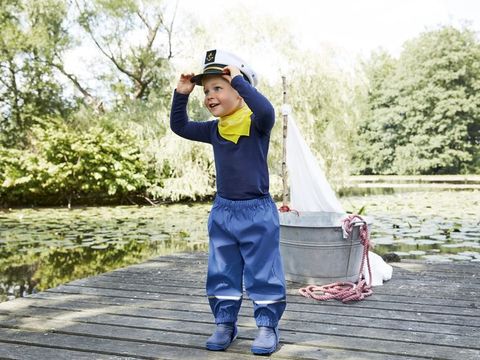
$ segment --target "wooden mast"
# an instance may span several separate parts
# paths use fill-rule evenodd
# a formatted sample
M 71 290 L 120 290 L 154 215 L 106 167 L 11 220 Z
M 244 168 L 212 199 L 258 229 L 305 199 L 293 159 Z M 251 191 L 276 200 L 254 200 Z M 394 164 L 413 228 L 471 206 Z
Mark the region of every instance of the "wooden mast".
M 283 105 L 282 109 L 283 121 L 283 142 L 282 165 L 283 192 L 282 200 L 283 202 L 282 207 L 288 207 L 289 199 L 288 174 L 287 166 L 286 161 L 286 148 L 288 121 L 287 96 L 287 92 L 286 77 L 282 75 L 283 97 Z

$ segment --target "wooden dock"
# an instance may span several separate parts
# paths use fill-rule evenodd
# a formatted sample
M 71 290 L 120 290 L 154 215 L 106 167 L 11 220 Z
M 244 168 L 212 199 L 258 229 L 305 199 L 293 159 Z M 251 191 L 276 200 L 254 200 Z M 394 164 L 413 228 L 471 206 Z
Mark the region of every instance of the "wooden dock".
M 480 189 L 480 175 L 403 175 L 361 175 L 359 176 L 349 176 L 346 188 L 380 188 L 403 189 L 430 189 L 443 190 L 447 189 L 452 190 L 476 190 Z
M 214 329 L 213 321 L 204 290 L 207 256 L 203 253 L 190 253 L 161 257 L 144 263 L 97 276 L 72 282 L 38 294 L 0 304 L 0 359 L 248 359 L 259 358 L 250 354 L 250 345 L 256 333 L 251 302 L 244 300 L 239 319 L 239 337 L 226 352 L 210 352 L 204 349 L 204 342 Z M 418 262 L 402 262 L 395 265 L 393 279 L 384 285 L 374 289 L 374 295 L 359 303 L 345 304 L 332 300 L 322 303 L 299 296 L 295 285 L 289 288 L 287 309 L 281 322 L 281 346 L 271 359 L 366 359 L 370 360 L 401 359 L 480 359 L 480 284 L 479 275 L 480 263 L 427 264 Z

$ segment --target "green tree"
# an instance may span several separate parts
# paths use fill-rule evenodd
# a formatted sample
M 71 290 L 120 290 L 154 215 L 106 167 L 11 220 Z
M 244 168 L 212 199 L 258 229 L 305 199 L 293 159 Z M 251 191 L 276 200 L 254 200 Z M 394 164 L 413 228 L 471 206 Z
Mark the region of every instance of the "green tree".
M 397 66 L 397 62 L 390 54 L 383 50 L 372 53 L 368 61 L 362 63 L 362 69 L 368 83 L 368 92 L 360 102 L 366 105 L 362 107 L 363 120 L 359 120 L 358 131 L 358 136 L 355 142 L 355 150 L 352 155 L 352 163 L 353 173 L 360 172 L 364 174 L 382 173 L 389 164 L 393 161 L 397 138 L 402 123 L 387 115 L 388 109 L 396 107 L 397 95 L 395 91 L 386 91 Z
M 29 128 L 36 123 L 36 118 L 51 115 L 67 116 L 74 107 L 73 103 L 65 99 L 63 95 L 63 89 L 55 75 L 54 70 L 50 65 L 55 54 L 67 46 L 70 40 L 63 26 L 63 19 L 66 15 L 67 8 L 64 2 L 59 0 L 44 0 L 35 2 L 23 0 L 4 0 L 0 7 L 0 27 L 2 31 L 0 38 L 0 143 L 7 146 L 25 146 L 26 140 Z
M 480 45 L 475 33 L 467 28 L 461 30 L 451 27 L 443 27 L 435 31 L 427 32 L 406 43 L 403 51 L 393 70 L 388 70 L 378 88 L 374 88 L 379 84 L 370 79 L 373 93 L 370 99 L 371 112 L 365 124 L 361 128 L 360 141 L 365 144 L 363 158 L 367 160 L 364 165 L 364 172 L 408 174 L 427 174 L 458 173 L 478 170 L 480 143 Z M 391 69 L 385 62 L 382 69 Z
M 159 2 L 128 0 L 100 0 L 96 1 L 84 0 L 75 0 L 76 8 L 78 12 L 78 21 L 88 36 L 104 56 L 108 59 L 111 66 L 110 73 L 103 74 L 103 80 L 109 84 L 110 88 L 116 96 L 117 104 L 129 99 L 139 99 L 146 100 L 152 92 L 158 91 L 163 99 L 164 92 L 169 86 L 171 73 L 170 60 L 173 55 L 173 29 L 175 13 L 167 18 L 167 6 Z

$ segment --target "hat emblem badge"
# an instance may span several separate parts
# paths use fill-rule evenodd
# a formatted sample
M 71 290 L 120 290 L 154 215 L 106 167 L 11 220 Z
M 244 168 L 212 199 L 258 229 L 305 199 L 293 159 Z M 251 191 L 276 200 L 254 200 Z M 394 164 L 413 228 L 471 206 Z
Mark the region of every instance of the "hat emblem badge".
M 215 60 L 215 57 L 216 51 L 210 51 L 208 52 L 207 52 L 205 60 L 206 64 L 208 62 L 211 62 Z

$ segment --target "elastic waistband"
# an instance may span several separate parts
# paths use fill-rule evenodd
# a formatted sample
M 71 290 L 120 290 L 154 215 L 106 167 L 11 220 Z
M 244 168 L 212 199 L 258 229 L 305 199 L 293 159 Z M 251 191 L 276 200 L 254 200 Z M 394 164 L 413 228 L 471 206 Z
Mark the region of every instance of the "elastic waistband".
M 217 194 L 215 198 L 214 204 L 223 205 L 223 206 L 240 208 L 255 207 L 261 205 L 269 204 L 274 202 L 269 194 L 264 196 L 257 198 L 245 200 L 232 200 L 223 198 Z

